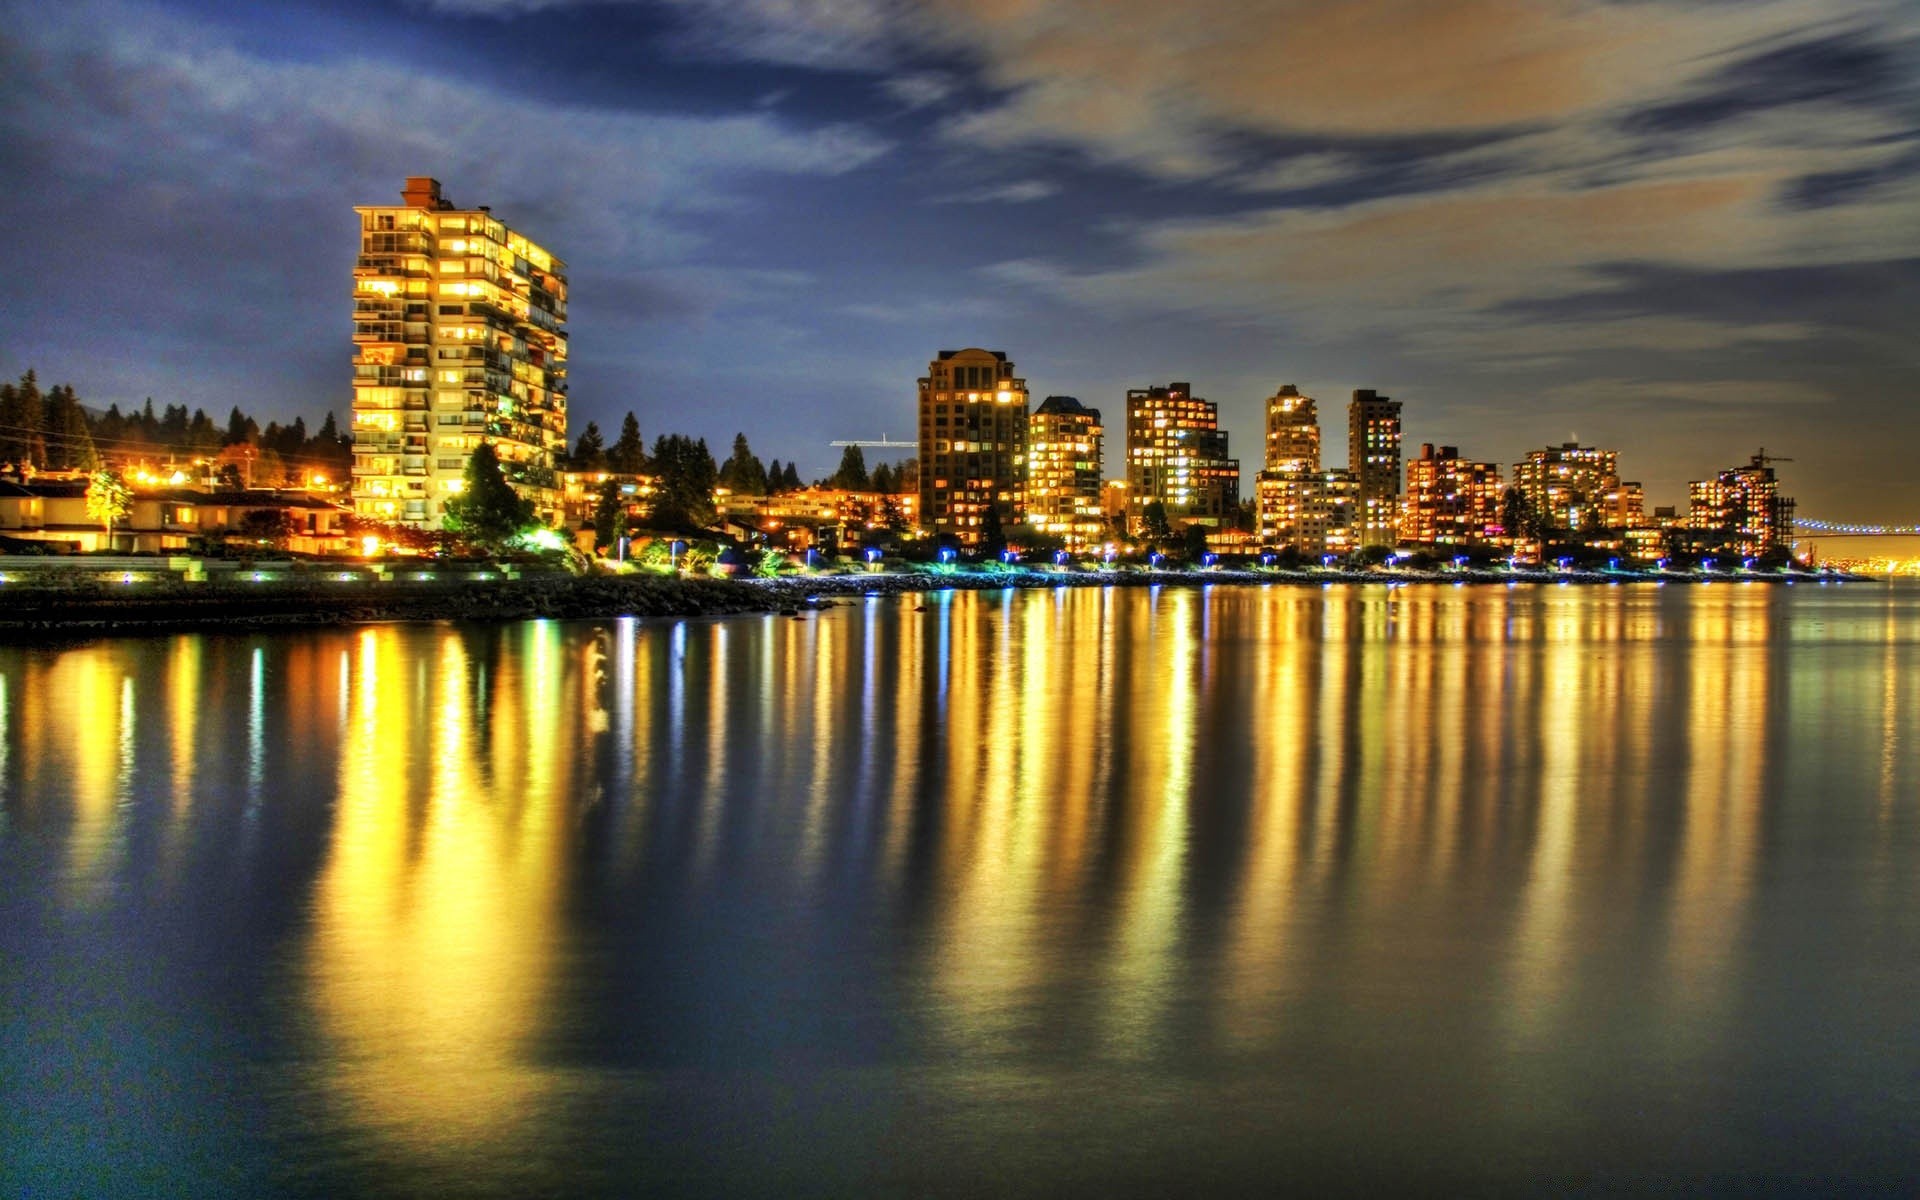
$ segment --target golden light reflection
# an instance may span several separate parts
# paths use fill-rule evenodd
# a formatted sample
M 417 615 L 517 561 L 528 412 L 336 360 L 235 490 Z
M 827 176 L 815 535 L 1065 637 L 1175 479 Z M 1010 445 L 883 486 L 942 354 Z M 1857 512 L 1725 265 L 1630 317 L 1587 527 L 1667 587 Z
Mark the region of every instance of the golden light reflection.
M 460 1154 L 508 1143 L 538 1119 L 538 1103 L 553 1079 L 531 1059 L 559 952 L 556 910 L 570 825 L 567 798 L 554 785 L 558 714 L 539 710 L 555 688 L 507 671 L 486 706 L 491 728 L 475 714 L 476 664 L 458 634 L 381 626 L 359 634 L 332 843 L 314 890 L 314 931 L 308 957 L 309 997 L 334 1067 L 322 1080 L 335 1119 L 403 1145 L 423 1160 L 455 1165 Z M 519 647 L 529 668 L 556 669 L 552 631 L 522 626 Z M 486 760 L 494 773 L 490 787 L 475 779 L 475 764 Z M 408 667 L 432 662 L 424 679 Z
M 1667 963 L 1669 1003 L 1676 1018 L 1667 1029 L 1680 1037 L 1697 1036 L 1725 1002 L 1752 885 L 1766 772 L 1772 598 L 1764 592 L 1732 587 L 1700 591 L 1692 603 L 1688 641 L 1687 768 L 1681 846 L 1671 893 Z

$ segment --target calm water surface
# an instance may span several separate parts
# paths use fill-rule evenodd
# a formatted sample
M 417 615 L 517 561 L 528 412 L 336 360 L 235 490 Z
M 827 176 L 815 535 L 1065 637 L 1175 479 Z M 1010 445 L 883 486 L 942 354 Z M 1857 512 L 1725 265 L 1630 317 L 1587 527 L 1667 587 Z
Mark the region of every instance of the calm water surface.
M 1784 1180 L 1806 1190 L 1915 1187 L 1920 1146 L 1920 594 L 1895 587 L 1069 589 L 868 601 L 805 619 L 398 626 L 262 635 L 201 634 L 0 652 L 0 1193 L 26 1195 L 1040 1195 L 1571 1188 L 1607 1191 L 1681 1182 L 1732 1192 Z

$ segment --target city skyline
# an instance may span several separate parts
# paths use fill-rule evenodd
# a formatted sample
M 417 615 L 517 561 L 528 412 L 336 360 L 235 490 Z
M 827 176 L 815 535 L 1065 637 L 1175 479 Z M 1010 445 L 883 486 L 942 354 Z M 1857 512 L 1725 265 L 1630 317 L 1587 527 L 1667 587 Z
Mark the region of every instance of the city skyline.
M 678 429 L 721 445 L 741 428 L 822 476 L 835 458 L 826 441 L 900 432 L 929 346 L 1005 346 L 1038 396 L 1070 395 L 1113 415 L 1142 383 L 1189 378 L 1244 440 L 1279 381 L 1328 399 L 1371 387 L 1411 404 L 1406 437 L 1502 464 L 1567 440 L 1622 448 L 1651 505 L 1685 503 L 1687 483 L 1766 444 L 1792 456 L 1801 512 L 1834 520 L 1907 520 L 1920 505 L 1920 483 L 1866 446 L 1919 432 L 1904 334 L 1920 309 L 1915 20 L 1895 4 L 1642 5 L 1633 20 L 1571 4 L 1479 5 L 1425 34 L 1405 4 L 1271 5 L 1231 25 L 1245 46 L 1167 38 L 1152 10 L 1091 22 L 1079 5 L 1030 6 L 1024 19 L 958 5 L 911 20 L 891 6 L 525 3 L 295 4 L 265 12 L 212 2 L 81 4 L 19 14 L 5 41 L 0 156 L 33 185 L 0 200 L 12 260 L 57 264 L 22 276 L 0 376 L 35 367 L 98 404 L 156 401 L 288 419 L 348 411 L 343 295 L 357 238 L 351 207 L 386 202 L 399 177 L 432 174 L 573 265 L 572 433 L 637 409 L 649 434 Z M 1438 36 L 1449 65 L 1417 69 L 1414 52 Z M 1251 495 L 1257 456 L 1242 451 L 1242 495 Z M 1281 87 L 1254 68 L 1295 63 Z

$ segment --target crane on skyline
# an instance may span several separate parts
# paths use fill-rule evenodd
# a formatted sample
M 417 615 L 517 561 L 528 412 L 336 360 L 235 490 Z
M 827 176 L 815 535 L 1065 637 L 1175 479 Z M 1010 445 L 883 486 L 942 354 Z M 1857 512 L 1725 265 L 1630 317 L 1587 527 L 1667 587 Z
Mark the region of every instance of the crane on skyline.
M 828 445 L 838 448 L 851 447 L 873 447 L 907 449 L 916 449 L 918 444 L 916 440 L 893 440 L 884 432 L 881 439 L 852 439 L 831 441 Z

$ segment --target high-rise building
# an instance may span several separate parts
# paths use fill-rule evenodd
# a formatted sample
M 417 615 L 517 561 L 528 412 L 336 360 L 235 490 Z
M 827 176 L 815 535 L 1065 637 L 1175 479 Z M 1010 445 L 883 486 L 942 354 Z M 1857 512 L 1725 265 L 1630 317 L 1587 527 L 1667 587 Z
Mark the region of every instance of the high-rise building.
M 1358 486 L 1358 544 L 1363 547 L 1394 545 L 1398 535 L 1401 486 L 1401 404 L 1368 388 L 1354 391 L 1349 409 L 1349 468 Z
M 1064 539 L 1069 548 L 1080 549 L 1100 539 L 1104 528 L 1101 475 L 1103 432 L 1100 413 L 1067 396 L 1049 396 L 1034 410 L 1029 419 L 1029 471 L 1027 487 L 1027 521 L 1034 530 Z
M 1266 403 L 1266 439 L 1264 468 L 1256 480 L 1257 537 L 1264 546 L 1304 548 L 1302 528 L 1308 493 L 1320 471 L 1320 433 L 1315 399 L 1301 394 L 1295 385 L 1282 385 Z
M 1303 553 L 1311 555 L 1344 555 L 1360 547 L 1361 493 L 1359 481 L 1350 470 L 1322 471 L 1311 477 L 1303 490 L 1298 539 L 1291 544 Z
M 1127 465 L 1131 516 L 1138 526 L 1149 504 L 1161 503 L 1170 525 L 1199 524 L 1223 528 L 1238 507 L 1239 463 L 1229 457 L 1228 436 L 1218 425 L 1217 405 L 1192 396 L 1188 382 L 1172 382 L 1168 386 L 1129 390 L 1127 394 Z
M 1543 532 L 1577 534 L 1631 528 L 1642 522 L 1643 497 L 1639 483 L 1621 481 L 1617 470 L 1618 452 L 1569 442 L 1528 452 L 1526 460 L 1513 464 L 1513 486 L 1523 494 Z
M 1321 440 L 1315 399 L 1300 393 L 1294 384 L 1282 385 L 1266 402 L 1266 439 L 1264 469 L 1284 473 L 1318 473 L 1321 461 Z
M 1498 464 L 1461 459 L 1455 447 L 1423 444 L 1419 456 L 1406 462 L 1406 490 L 1401 512 L 1400 541 L 1405 544 L 1439 546 L 1466 546 L 1486 542 L 1501 531 L 1503 489 Z
M 353 508 L 360 516 L 432 527 L 440 525 L 445 503 L 459 493 L 470 454 L 484 442 L 493 445 L 507 477 L 544 518 L 559 512 L 561 498 L 554 469 L 567 444 L 566 264 L 493 216 L 488 208 L 459 209 L 442 197 L 436 179 L 409 177 L 399 206 L 356 207 L 361 226 L 360 255 L 355 266 Z
M 937 537 L 948 537 L 960 546 L 977 547 L 990 527 L 989 510 L 996 516 L 1003 535 L 1012 535 L 1025 517 L 1029 423 L 1027 387 L 1004 352 L 971 348 L 940 351 L 929 367 L 929 374 L 918 381 L 920 510 L 924 527 Z
M 1780 494 L 1771 458 L 1762 451 L 1746 466 L 1719 472 L 1715 479 L 1689 483 L 1689 510 L 1683 522 L 1687 537 L 1696 550 L 1757 557 L 1791 549 L 1795 501 Z

